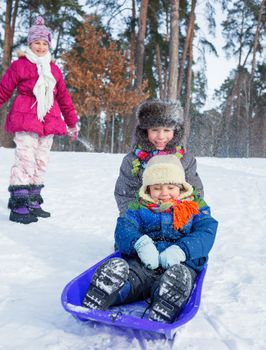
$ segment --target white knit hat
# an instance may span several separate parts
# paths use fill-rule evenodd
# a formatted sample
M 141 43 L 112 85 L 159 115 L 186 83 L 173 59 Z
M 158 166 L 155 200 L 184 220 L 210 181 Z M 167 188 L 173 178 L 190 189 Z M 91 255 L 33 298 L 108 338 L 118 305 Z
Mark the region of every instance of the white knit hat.
M 174 155 L 158 155 L 151 158 L 147 164 L 147 166 L 143 173 L 143 182 L 142 186 L 139 191 L 139 196 L 145 200 L 151 201 L 150 194 L 146 193 L 148 185 L 163 184 L 171 184 L 182 185 L 184 190 L 180 193 L 180 200 L 191 195 L 193 191 L 192 186 L 186 182 L 185 177 L 185 173 L 182 165 L 179 159 Z

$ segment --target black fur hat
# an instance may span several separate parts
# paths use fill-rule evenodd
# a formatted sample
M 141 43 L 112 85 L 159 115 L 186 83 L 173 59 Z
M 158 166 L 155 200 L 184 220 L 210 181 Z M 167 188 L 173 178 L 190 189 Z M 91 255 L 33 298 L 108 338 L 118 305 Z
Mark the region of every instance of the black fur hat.
M 172 140 L 167 144 L 167 149 L 171 149 L 176 146 L 181 144 L 184 134 L 184 123 L 183 110 L 181 106 L 180 101 L 172 100 L 148 100 L 140 104 L 136 112 L 136 115 L 138 119 L 138 124 L 136 128 L 135 137 L 135 144 L 141 146 L 144 150 L 149 151 L 154 149 L 154 145 L 148 141 L 147 129 L 152 128 L 158 127 L 162 127 L 173 128 L 174 132 L 174 136 Z

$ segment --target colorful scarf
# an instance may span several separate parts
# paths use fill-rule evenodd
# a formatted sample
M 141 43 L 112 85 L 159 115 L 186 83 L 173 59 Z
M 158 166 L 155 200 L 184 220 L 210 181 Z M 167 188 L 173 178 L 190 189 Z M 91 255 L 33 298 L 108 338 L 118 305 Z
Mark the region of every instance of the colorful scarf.
M 173 225 L 175 230 L 178 230 L 183 228 L 191 219 L 193 215 L 195 215 L 199 214 L 199 207 L 197 203 L 191 200 L 186 199 L 182 201 L 178 200 L 172 200 L 168 202 L 160 204 L 150 203 L 146 203 L 146 207 L 151 211 L 155 213 L 162 212 L 172 212 L 173 214 Z
M 153 156 L 160 155 L 167 155 L 171 154 L 176 155 L 178 159 L 181 159 L 184 155 L 184 148 L 181 146 L 177 146 L 173 149 L 169 150 L 154 150 L 149 152 L 142 150 L 140 146 L 135 146 L 134 151 L 133 149 L 134 154 L 138 157 L 132 163 L 132 175 L 137 176 L 139 172 L 141 166 L 144 170 L 145 169 L 148 162 Z

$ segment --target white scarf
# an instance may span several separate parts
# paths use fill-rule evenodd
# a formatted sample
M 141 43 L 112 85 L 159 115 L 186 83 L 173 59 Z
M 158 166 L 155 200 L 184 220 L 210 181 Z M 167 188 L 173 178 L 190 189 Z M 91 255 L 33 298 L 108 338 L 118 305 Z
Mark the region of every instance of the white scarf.
M 43 121 L 45 116 L 52 106 L 53 106 L 54 100 L 53 90 L 56 84 L 56 81 L 54 77 L 51 72 L 50 62 L 51 60 L 51 55 L 49 50 L 45 56 L 40 57 L 33 53 L 33 51 L 28 47 L 25 54 L 27 59 L 31 62 L 37 65 L 37 68 L 39 77 L 33 89 L 33 93 L 36 98 L 37 106 L 37 115 L 39 120 Z

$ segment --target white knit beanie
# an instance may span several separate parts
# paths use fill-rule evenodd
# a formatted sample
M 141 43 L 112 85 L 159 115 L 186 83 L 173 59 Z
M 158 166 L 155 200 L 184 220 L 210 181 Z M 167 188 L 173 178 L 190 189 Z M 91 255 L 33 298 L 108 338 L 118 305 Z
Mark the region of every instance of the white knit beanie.
M 143 183 L 139 191 L 139 196 L 145 200 L 151 201 L 150 194 L 146 193 L 148 185 L 163 184 L 171 184 L 182 185 L 184 190 L 180 193 L 180 200 L 191 195 L 193 191 L 192 186 L 186 182 L 185 177 L 185 173 L 182 165 L 179 159 L 174 155 L 158 155 L 151 158 L 147 164 L 147 166 L 143 173 Z

